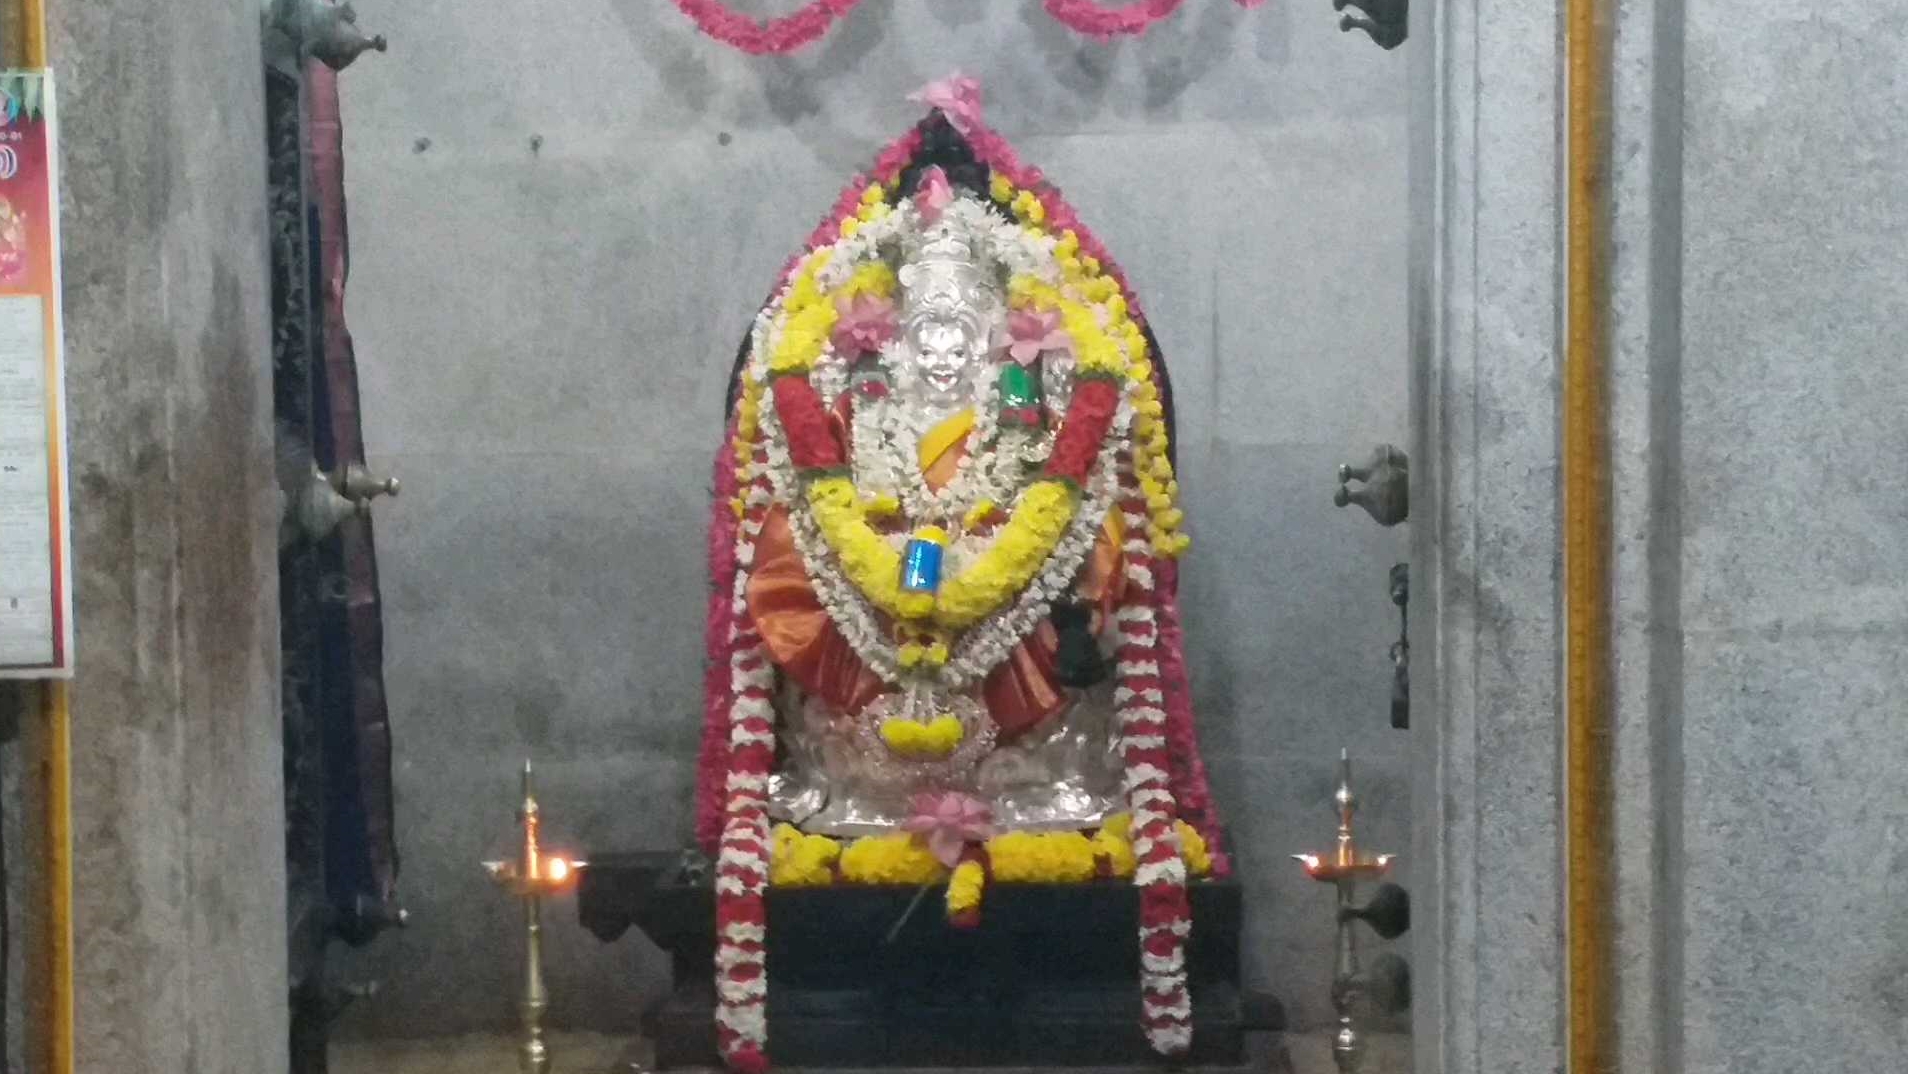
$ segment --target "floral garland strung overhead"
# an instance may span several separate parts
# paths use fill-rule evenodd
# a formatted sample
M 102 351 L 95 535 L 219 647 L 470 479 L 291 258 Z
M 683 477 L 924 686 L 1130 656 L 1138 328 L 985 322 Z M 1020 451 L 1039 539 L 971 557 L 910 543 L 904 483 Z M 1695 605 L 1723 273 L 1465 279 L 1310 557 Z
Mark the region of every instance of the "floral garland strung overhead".
M 851 12 L 860 0 L 814 0 L 790 14 L 762 21 L 735 12 L 720 0 L 675 0 L 676 4 L 706 35 L 751 55 L 788 54 L 817 41 L 835 21 Z M 1178 9 L 1184 0 L 1136 0 L 1111 8 L 1092 0 L 1043 0 L 1043 6 L 1055 19 L 1079 33 L 1106 43 L 1116 36 L 1138 36 Z M 1265 0 L 1235 0 L 1239 7 L 1250 9 L 1260 6 Z

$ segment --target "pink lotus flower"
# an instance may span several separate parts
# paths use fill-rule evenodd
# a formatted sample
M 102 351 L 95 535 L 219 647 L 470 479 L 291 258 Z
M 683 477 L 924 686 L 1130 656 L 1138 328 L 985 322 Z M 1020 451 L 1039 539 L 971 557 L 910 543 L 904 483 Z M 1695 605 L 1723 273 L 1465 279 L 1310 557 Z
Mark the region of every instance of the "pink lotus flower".
M 893 338 L 896 330 L 894 305 L 890 299 L 863 293 L 846 300 L 837 299 L 838 317 L 832 335 L 832 340 L 837 352 L 845 356 L 877 351 Z
M 942 111 L 955 128 L 964 133 L 981 122 L 981 89 L 977 80 L 962 75 L 957 71 L 942 79 L 931 82 L 907 98 Z
M 954 192 L 942 169 L 936 166 L 927 169 L 922 176 L 914 196 L 915 203 L 924 223 L 930 225 L 937 222 L 945 209 L 954 199 Z
M 1030 365 L 1045 352 L 1072 352 L 1072 340 L 1062 328 L 1062 318 L 1057 310 L 1011 310 L 1008 319 L 1008 337 L 1007 352 L 1012 359 L 1023 366 Z
M 967 844 L 983 842 L 994 834 L 990 809 L 985 803 L 965 794 L 950 791 L 918 793 L 911 801 L 912 815 L 903 825 L 904 829 L 923 838 L 930 853 L 950 869 L 957 865 Z

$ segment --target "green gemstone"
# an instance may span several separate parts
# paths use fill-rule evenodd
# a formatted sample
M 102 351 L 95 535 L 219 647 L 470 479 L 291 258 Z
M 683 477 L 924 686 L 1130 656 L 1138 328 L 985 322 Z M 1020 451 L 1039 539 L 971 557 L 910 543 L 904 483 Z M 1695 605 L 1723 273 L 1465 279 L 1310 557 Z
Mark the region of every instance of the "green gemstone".
M 1024 409 L 1038 407 L 1042 399 L 1038 382 L 1030 370 L 1016 362 L 1008 361 L 1002 365 L 998 382 L 1001 407 L 1009 409 Z

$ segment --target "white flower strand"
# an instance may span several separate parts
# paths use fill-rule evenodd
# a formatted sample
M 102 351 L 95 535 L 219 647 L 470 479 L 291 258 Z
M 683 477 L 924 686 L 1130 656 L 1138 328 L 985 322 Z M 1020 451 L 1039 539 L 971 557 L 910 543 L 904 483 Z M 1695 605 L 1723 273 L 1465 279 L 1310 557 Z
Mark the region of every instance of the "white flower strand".
M 928 488 L 917 458 L 923 422 L 901 406 L 856 399 L 849 437 L 855 486 L 866 496 L 894 495 L 911 528 L 934 521 L 957 534 L 947 552 L 943 575 L 956 575 L 986 554 L 1000 536 L 962 533 L 956 522 L 983 500 L 1006 510 L 1025 490 L 1052 449 L 1051 434 L 999 427 L 996 383 L 982 384 L 967 448 L 953 478 L 937 492 Z M 1118 493 L 1116 456 L 1130 429 L 1134 386 L 1129 385 L 1068 527 L 1032 580 L 1010 603 L 961 634 L 947 663 L 935 673 L 941 687 L 957 690 L 984 677 L 1049 615 L 1053 604 L 1066 595 L 1097 541 Z M 844 573 L 814 519 L 788 455 L 786 436 L 772 405 L 763 406 L 759 420 L 775 500 L 787 506 L 793 539 L 821 604 L 856 654 L 885 682 L 900 682 L 899 646 L 880 614 Z M 1054 254 L 1055 237 L 1028 230 L 988 209 L 979 200 L 964 196 L 945 208 L 943 220 L 966 233 L 979 253 L 1014 275 L 1029 275 L 1055 286 L 1067 286 Z M 824 294 L 845 285 L 859 265 L 897 249 L 920 222 L 913 204 L 904 202 L 827 248 L 828 262 L 814 277 Z M 766 384 L 769 358 L 780 339 L 792 282 L 822 250 L 808 253 L 772 302 L 756 318 L 749 374 Z M 894 380 L 910 375 L 890 350 L 881 356 Z M 907 542 L 906 532 L 888 538 L 897 550 Z M 842 364 L 825 345 L 824 360 Z

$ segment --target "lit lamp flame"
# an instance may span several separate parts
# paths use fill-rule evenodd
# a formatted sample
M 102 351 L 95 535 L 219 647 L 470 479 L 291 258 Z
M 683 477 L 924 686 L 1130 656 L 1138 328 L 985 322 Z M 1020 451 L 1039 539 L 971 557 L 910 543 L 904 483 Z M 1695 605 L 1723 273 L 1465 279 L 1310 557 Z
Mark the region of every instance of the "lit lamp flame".
M 523 796 L 518 815 L 522 831 L 522 842 L 517 861 L 492 860 L 481 863 L 492 880 L 523 903 L 526 945 L 524 990 L 518 1005 L 523 1021 L 523 1036 L 518 1048 L 519 1070 L 524 1074 L 548 1074 L 551 1060 L 541 1021 L 549 1004 L 543 977 L 541 934 L 541 900 L 566 890 L 588 863 L 556 854 L 545 853 L 541 845 L 541 811 L 532 791 L 530 763 L 525 762 L 522 781 Z
M 1338 785 L 1333 797 L 1339 821 L 1333 849 L 1325 854 L 1304 853 L 1291 855 L 1311 879 L 1335 885 L 1337 911 L 1333 998 L 1338 1024 L 1333 1043 L 1334 1062 L 1341 1074 L 1351 1074 L 1359 1069 L 1364 1045 L 1359 1030 L 1354 1023 L 1351 998 L 1355 991 L 1359 970 L 1354 934 L 1351 928 L 1356 884 L 1362 879 L 1375 879 L 1386 873 L 1396 854 L 1366 854 L 1357 848 L 1351 827 L 1358 802 L 1351 786 L 1351 769 L 1348 751 L 1341 750 Z

